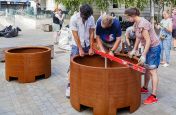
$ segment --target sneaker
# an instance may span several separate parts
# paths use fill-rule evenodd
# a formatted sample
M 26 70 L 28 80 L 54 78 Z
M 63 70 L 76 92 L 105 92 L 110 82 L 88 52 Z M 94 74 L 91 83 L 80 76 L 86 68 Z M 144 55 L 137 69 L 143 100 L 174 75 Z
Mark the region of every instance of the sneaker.
M 19 31 L 22 31 L 19 27 L 15 28 Z
M 170 64 L 166 63 L 160 66 L 164 67 L 168 67 L 169 65 Z
M 162 65 L 166 63 L 163 61 L 160 62 L 161 66 Z
M 141 93 L 144 94 L 148 93 L 149 92 L 148 89 L 147 89 L 143 87 L 141 89 Z
M 68 83 L 68 85 L 66 89 L 66 96 L 69 100 L 70 96 L 70 83 Z
M 176 47 L 174 47 L 174 51 L 176 51 Z
M 144 102 L 144 104 L 149 105 L 147 104 L 152 104 L 157 103 L 158 99 L 153 95 L 150 95 Z

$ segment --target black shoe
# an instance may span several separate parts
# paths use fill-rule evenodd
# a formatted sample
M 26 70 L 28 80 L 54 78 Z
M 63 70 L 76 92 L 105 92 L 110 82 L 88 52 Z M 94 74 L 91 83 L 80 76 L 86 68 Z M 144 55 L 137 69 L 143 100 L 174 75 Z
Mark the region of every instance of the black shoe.
M 2 30 L 0 32 L 2 33 L 8 31 L 12 29 L 12 28 L 11 24 L 10 26 L 6 27 Z
M 6 38 L 10 38 L 18 36 L 18 30 L 15 28 L 10 31 L 6 33 L 7 34 L 3 36 Z
M 22 31 L 19 27 L 15 28 L 19 31 Z

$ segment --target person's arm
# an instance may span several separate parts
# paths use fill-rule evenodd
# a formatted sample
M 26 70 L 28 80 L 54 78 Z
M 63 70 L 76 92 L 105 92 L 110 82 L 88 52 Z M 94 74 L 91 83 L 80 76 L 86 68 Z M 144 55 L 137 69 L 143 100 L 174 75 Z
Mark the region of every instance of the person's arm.
M 90 38 L 90 44 L 89 55 L 93 55 L 94 53 L 93 49 L 94 41 L 95 28 L 96 26 L 95 25 L 95 21 L 93 16 L 91 16 L 90 18 L 91 22 L 90 20 L 90 27 L 89 32 L 90 36 L 89 34 Z
M 145 48 L 143 53 L 141 54 L 144 56 L 146 56 L 148 51 L 150 47 L 151 42 L 148 30 L 145 30 L 145 28 L 142 32 L 142 36 L 143 36 L 146 42 Z
M 116 50 L 119 46 L 119 45 L 121 42 L 121 37 L 122 33 L 120 23 L 121 22 L 117 21 L 116 26 L 116 31 L 117 35 L 115 43 L 112 48 L 110 52 L 110 54 L 111 56 L 113 52 L 113 55 L 115 50 L 116 52 Z
M 94 33 L 95 29 L 94 28 L 90 28 L 89 32 L 90 34 L 90 48 L 93 49 L 94 39 Z
M 78 31 L 76 31 L 72 30 L 72 33 L 75 41 L 78 48 L 81 49 L 82 48 L 79 36 L 78 35 Z
M 102 52 L 106 53 L 106 52 L 103 46 L 101 39 L 99 35 L 96 35 L 96 39 L 99 47 L 101 51 Z
M 157 29 L 161 29 L 161 26 L 158 24 L 156 24 L 155 27 Z
M 130 45 L 129 36 L 129 32 L 126 32 L 125 39 L 126 37 L 126 41 L 128 45 L 129 47 Z
M 80 39 L 78 35 L 78 32 L 73 30 L 72 29 L 72 33 L 77 46 L 79 50 L 79 54 L 80 56 L 84 56 L 84 51 L 81 45 Z
M 161 20 L 159 24 L 158 22 L 155 26 L 156 29 L 160 29 L 164 27 L 162 26 L 163 24 L 163 20 Z
M 63 20 L 64 17 L 62 16 L 63 17 L 58 16 L 60 15 L 55 13 L 55 15 L 59 20 Z
M 121 42 L 121 37 L 117 37 L 114 45 L 111 50 L 111 51 L 115 51 L 119 46 L 119 45 Z
M 100 51 L 106 53 L 105 48 L 104 50 L 103 44 L 101 38 L 102 31 L 101 28 L 101 19 L 99 18 L 96 24 L 96 39 L 98 46 L 100 49 Z
M 93 50 L 94 40 L 94 33 L 95 29 L 94 28 L 90 28 L 89 30 L 90 36 L 90 44 L 89 55 L 93 55 L 94 54 Z
M 138 65 L 143 65 L 144 64 L 146 60 L 146 56 L 149 50 L 151 42 L 148 30 L 145 30 L 145 28 L 142 32 L 142 36 L 143 36 L 146 42 L 145 46 L 144 51 L 141 56 L 139 60 L 138 61 Z
M 136 51 L 138 48 L 140 41 L 139 37 L 138 39 L 137 37 L 136 39 L 133 50 Z
M 131 58 L 135 55 L 139 45 L 140 41 L 139 37 L 138 39 L 137 37 L 136 39 L 133 50 L 132 51 L 128 53 L 129 57 Z

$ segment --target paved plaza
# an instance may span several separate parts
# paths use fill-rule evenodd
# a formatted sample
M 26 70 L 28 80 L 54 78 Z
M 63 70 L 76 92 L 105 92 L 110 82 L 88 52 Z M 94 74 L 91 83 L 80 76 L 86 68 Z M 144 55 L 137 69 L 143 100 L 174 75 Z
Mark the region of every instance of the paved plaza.
M 52 59 L 52 76 L 47 79 L 42 79 L 37 81 L 33 83 L 22 84 L 17 82 L 18 81 L 13 81 L 9 82 L 5 80 L 5 63 L 0 63 L 0 115 L 92 115 L 92 109 L 87 109 L 81 112 L 78 112 L 72 108 L 69 100 L 65 96 L 65 91 L 67 83 L 67 70 L 69 66 L 69 52 L 61 50 L 55 45 L 55 50 L 54 59 Z M 166 68 L 160 67 L 158 72 L 160 80 L 159 85 L 158 97 L 159 99 L 158 103 L 151 105 L 145 105 L 141 104 L 140 108 L 135 112 L 131 114 L 126 110 L 122 110 L 118 112 L 118 115 L 176 115 L 176 51 L 172 51 L 171 58 L 172 56 L 172 61 L 170 66 Z M 0 44 L 3 45 L 9 44 L 13 44 L 14 41 L 18 42 L 18 40 L 23 39 L 27 41 L 33 42 L 36 44 L 41 42 L 39 38 L 43 38 L 42 42 L 53 43 L 54 41 L 52 37 L 52 33 L 44 32 L 40 30 L 25 30 L 20 33 L 19 37 L 6 39 L 0 37 Z M 149 94 L 147 95 L 142 95 L 142 102 Z M 151 83 L 149 86 L 151 92 Z

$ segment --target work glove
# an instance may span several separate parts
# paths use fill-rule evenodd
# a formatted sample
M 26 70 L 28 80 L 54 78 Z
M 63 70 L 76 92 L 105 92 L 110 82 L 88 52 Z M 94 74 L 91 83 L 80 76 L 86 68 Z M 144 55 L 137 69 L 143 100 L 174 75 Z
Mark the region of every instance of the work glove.
M 138 65 L 143 65 L 146 61 L 146 56 L 142 55 L 138 61 Z
M 130 58 L 133 58 L 134 54 L 135 56 L 136 50 L 133 49 L 128 55 Z

